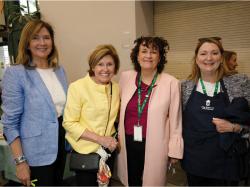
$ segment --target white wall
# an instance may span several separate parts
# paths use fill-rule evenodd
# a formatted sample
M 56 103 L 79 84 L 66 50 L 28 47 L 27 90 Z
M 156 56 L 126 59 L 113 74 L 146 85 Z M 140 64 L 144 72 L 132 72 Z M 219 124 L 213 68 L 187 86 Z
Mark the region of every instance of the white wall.
M 133 45 L 133 42 L 136 36 L 135 17 L 135 1 L 53 1 L 39 1 L 42 17 L 42 18 L 52 24 L 55 30 L 56 36 L 56 44 L 58 48 L 60 57 L 60 62 L 64 67 L 68 76 L 69 81 L 71 82 L 79 78 L 83 77 L 88 69 L 88 64 L 87 60 L 90 53 L 97 45 L 106 43 L 113 44 L 116 48 L 119 54 L 121 62 L 121 70 L 129 69 L 132 68 L 129 57 L 130 51 Z

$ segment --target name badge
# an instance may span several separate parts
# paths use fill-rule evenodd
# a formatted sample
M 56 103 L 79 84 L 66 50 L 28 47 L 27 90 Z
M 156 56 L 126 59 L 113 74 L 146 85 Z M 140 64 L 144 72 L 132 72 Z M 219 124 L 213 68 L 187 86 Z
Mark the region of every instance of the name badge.
M 135 125 L 134 126 L 134 141 L 137 141 L 142 142 L 142 126 L 137 124 Z

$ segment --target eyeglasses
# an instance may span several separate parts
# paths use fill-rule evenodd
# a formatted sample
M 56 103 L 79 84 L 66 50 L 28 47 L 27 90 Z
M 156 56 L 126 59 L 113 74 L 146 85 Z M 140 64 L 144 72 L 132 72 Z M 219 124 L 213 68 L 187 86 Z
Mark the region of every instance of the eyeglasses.
M 211 39 L 214 40 L 221 42 L 223 42 L 221 40 L 223 39 L 220 37 L 206 37 L 204 38 L 199 38 L 198 40 L 199 42 L 203 42 Z

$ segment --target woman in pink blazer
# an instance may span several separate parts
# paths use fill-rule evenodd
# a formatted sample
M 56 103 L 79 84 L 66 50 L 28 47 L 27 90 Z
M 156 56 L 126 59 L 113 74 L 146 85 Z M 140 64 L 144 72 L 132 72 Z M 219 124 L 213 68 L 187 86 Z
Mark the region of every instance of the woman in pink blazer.
M 124 185 L 137 186 L 162 186 L 166 184 L 166 176 L 167 168 L 171 162 L 173 164 L 183 157 L 182 121 L 180 95 L 180 84 L 178 80 L 166 73 L 162 73 L 164 66 L 167 62 L 166 57 L 166 53 L 169 47 L 167 41 L 159 37 L 141 37 L 135 40 L 135 46 L 132 50 L 130 57 L 134 66 L 134 70 L 122 73 L 120 78 L 121 102 L 119 132 L 119 141 L 121 148 L 118 157 L 118 176 Z

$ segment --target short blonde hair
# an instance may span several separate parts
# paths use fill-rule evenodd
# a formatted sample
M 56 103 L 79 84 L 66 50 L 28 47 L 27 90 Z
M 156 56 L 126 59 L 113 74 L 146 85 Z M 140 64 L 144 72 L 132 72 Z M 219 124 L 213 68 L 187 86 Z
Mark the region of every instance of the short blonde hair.
M 218 69 L 217 77 L 217 81 L 221 79 L 224 76 L 230 75 L 230 74 L 226 65 L 225 62 L 224 55 L 223 57 L 224 50 L 221 42 L 217 40 L 212 37 L 208 38 L 203 38 L 198 40 L 198 43 L 195 50 L 195 53 L 192 60 L 193 63 L 192 66 L 191 74 L 188 77 L 189 80 L 193 80 L 193 81 L 197 82 L 201 76 L 200 68 L 198 66 L 196 62 L 196 57 L 197 59 L 198 52 L 201 46 L 205 43 L 212 43 L 218 46 L 219 49 L 221 54 L 221 63 Z
M 90 54 L 88 62 L 89 62 L 89 69 L 88 71 L 90 76 L 94 76 L 94 74 L 93 70 L 95 67 L 103 57 L 109 55 L 113 58 L 115 65 L 115 73 L 116 75 L 118 71 L 120 66 L 120 62 L 119 57 L 116 50 L 113 45 L 107 44 L 103 44 L 105 45 L 101 45 L 97 46 L 95 50 Z
M 54 31 L 51 25 L 48 23 L 44 21 L 40 20 L 30 20 L 25 26 L 22 31 L 18 48 L 18 53 L 16 61 L 16 64 L 22 64 L 27 68 L 34 68 L 35 66 L 29 63 L 32 61 L 32 55 L 29 49 L 29 46 L 30 42 L 36 33 L 37 34 L 42 28 L 46 28 L 48 31 L 50 35 L 52 42 L 52 50 L 48 57 L 49 68 L 50 67 L 54 68 L 58 67 L 58 53 L 57 49 L 55 45 L 54 38 Z

